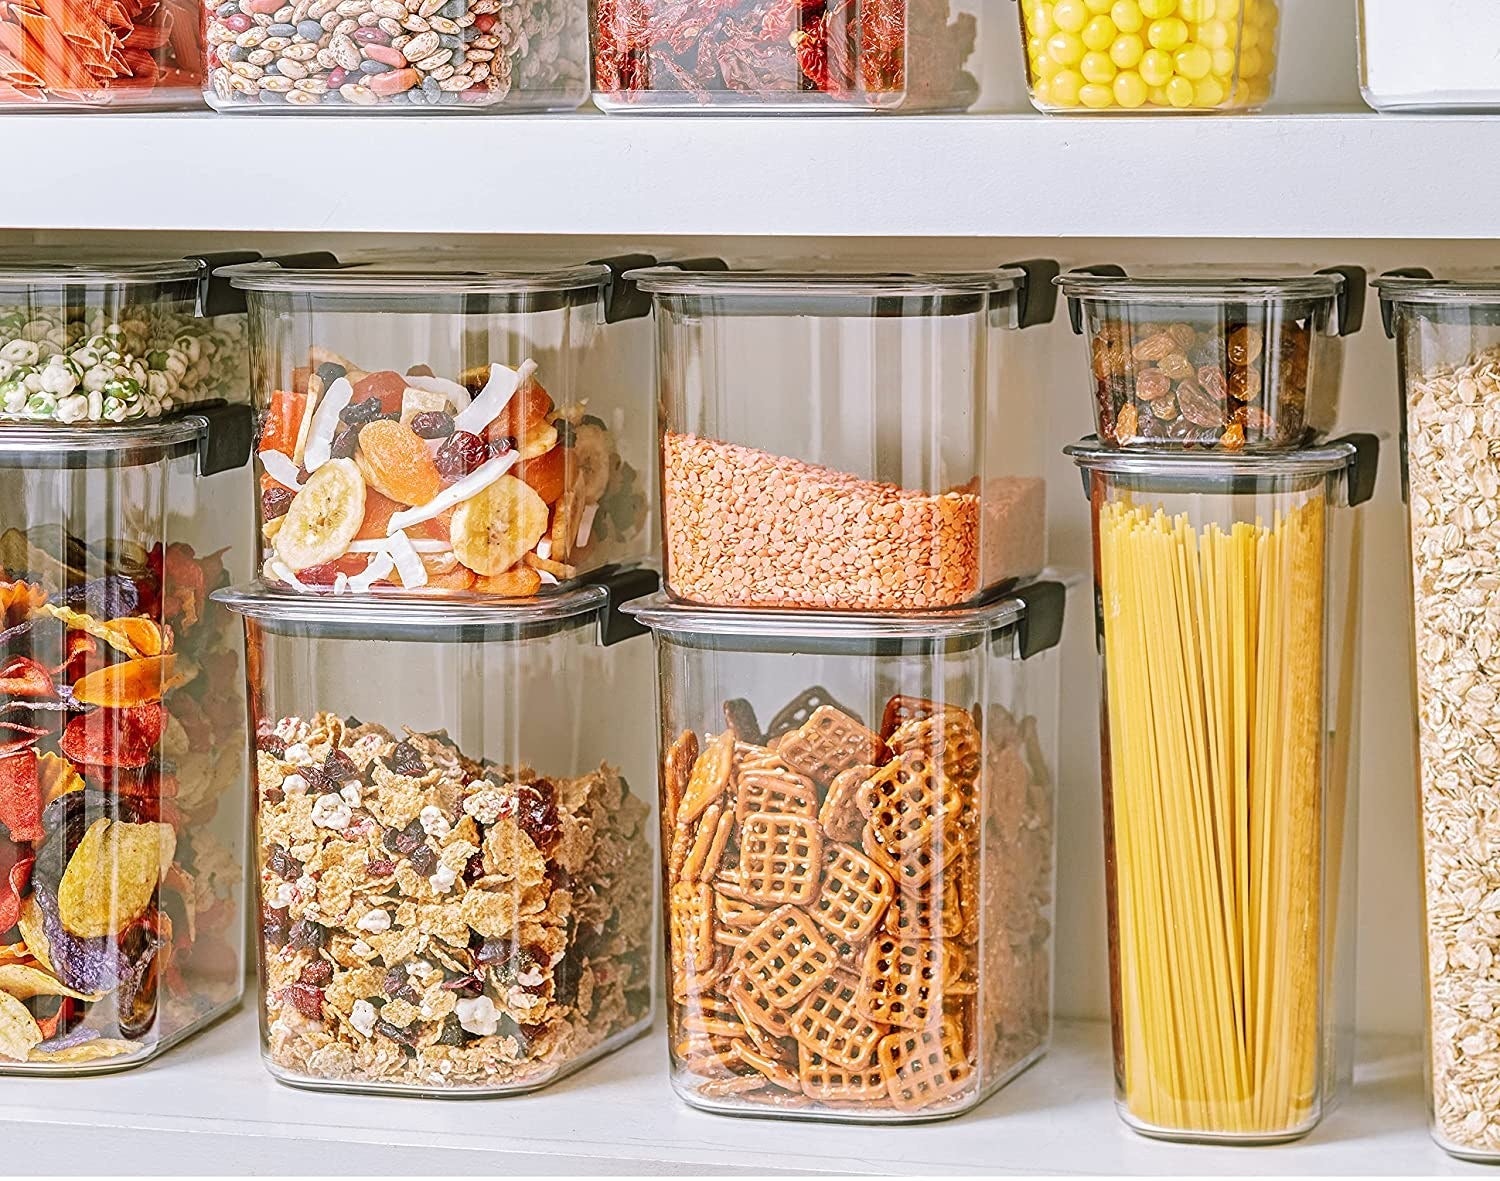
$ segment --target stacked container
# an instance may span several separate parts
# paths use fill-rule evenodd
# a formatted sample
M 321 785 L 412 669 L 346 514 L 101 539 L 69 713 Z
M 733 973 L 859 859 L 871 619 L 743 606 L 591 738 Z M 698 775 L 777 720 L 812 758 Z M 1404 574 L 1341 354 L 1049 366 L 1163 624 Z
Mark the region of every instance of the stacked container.
M 1330 343 L 1358 327 L 1362 276 L 1354 274 L 1241 281 L 1131 278 L 1113 267 L 1062 278 L 1076 329 L 1089 333 L 1099 436 L 1068 450 L 1082 470 L 1092 509 L 1102 688 L 1102 744 L 1117 1106 L 1127 1125 L 1165 1139 L 1259 1143 L 1293 1139 L 1308 1132 L 1348 1083 L 1351 1065 L 1355 796 L 1351 753 L 1357 746 L 1360 506 L 1373 492 L 1378 446 L 1372 435 L 1322 443 L 1336 412 L 1338 371 Z
M 1053 263 L 1037 263 L 976 275 L 830 276 L 652 269 L 635 276 L 657 299 L 666 595 L 631 609 L 657 636 L 670 1046 L 674 1087 L 689 1104 L 720 1112 L 876 1122 L 935 1119 L 969 1110 L 1043 1053 L 1050 1036 L 1056 666 L 1051 652 L 1061 628 L 1063 587 L 1028 581 L 1044 566 L 1044 486 L 1006 450 L 1021 440 L 988 432 L 998 331 L 1051 319 Z M 777 416 L 764 413 L 766 389 L 779 390 Z
M 1500 35 L 1500 11 L 1484 0 L 1443 0 L 1416 10 L 1401 0 L 1359 0 L 1359 53 L 1361 90 L 1367 104 L 1380 111 L 1475 112 L 1500 110 L 1500 69 L 1494 50 Z

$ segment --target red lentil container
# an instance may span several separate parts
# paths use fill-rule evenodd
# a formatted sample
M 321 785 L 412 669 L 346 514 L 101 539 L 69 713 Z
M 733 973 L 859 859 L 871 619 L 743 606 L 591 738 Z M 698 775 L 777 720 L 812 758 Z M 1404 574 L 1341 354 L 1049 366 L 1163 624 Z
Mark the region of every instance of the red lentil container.
M 917 611 L 961 605 L 994 587 L 1037 573 L 1045 564 L 1045 493 L 1031 419 L 1014 411 L 1002 430 L 990 431 L 995 400 L 1014 406 L 1019 395 L 999 347 L 1001 332 L 1051 321 L 1056 263 L 1035 260 L 986 272 L 915 275 L 796 274 L 652 268 L 630 276 L 656 299 L 661 466 L 667 591 L 674 597 L 703 605 L 836 611 Z

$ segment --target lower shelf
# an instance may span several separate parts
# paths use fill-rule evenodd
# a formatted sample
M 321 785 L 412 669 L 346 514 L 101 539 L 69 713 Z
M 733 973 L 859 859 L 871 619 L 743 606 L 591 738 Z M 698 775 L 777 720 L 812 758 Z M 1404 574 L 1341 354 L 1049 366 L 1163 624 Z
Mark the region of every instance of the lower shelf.
M 1353 1093 L 1308 1139 L 1288 1147 L 1255 1149 L 1184 1147 L 1145 1141 L 1120 1125 L 1111 1102 L 1108 1030 L 1102 1023 L 1063 1022 L 1049 1057 L 968 1117 L 940 1124 L 885 1129 L 736 1119 L 692 1111 L 674 1097 L 665 1078 L 665 1042 L 658 1032 L 540 1094 L 490 1101 L 420 1101 L 298 1091 L 274 1083 L 258 1062 L 254 1014 L 244 1011 L 136 1072 L 90 1079 L 0 1079 L 0 1138 L 8 1145 L 6 1173 L 246 1173 L 470 1175 L 495 1172 L 559 1174 L 839 1172 L 904 1173 L 1395 1174 L 1468 1171 L 1433 1145 L 1426 1134 L 1419 1050 L 1407 1039 L 1366 1039 Z

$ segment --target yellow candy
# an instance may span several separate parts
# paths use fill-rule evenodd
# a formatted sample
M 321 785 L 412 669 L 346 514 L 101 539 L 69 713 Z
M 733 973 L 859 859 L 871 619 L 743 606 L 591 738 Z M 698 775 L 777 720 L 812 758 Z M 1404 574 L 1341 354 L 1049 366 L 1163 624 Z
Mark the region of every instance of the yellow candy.
M 1108 16 L 1100 15 L 1094 17 L 1085 27 L 1082 33 L 1082 39 L 1087 48 L 1092 51 L 1108 51 L 1117 34 L 1117 28 Z
M 1236 62 L 1236 55 L 1232 49 L 1225 47 L 1212 50 L 1211 57 L 1211 70 L 1214 75 L 1227 78 L 1233 74 Z
M 1039 3 L 1032 7 L 1026 16 L 1026 24 L 1031 34 L 1036 37 L 1044 40 L 1051 36 L 1056 29 L 1052 21 L 1050 10 L 1046 5 Z
M 1169 105 L 1167 100 L 1166 91 L 1164 86 L 1156 86 L 1148 88 L 1148 101 L 1154 106 L 1165 106 Z
M 1178 0 L 1139 0 L 1139 6 L 1141 11 L 1146 18 L 1154 20 L 1170 16 L 1175 12 L 1178 6 Z
M 1064 69 L 1050 79 L 1050 96 L 1053 103 L 1062 107 L 1078 106 L 1080 91 L 1085 82 L 1076 70 Z
M 1179 15 L 1185 20 L 1191 22 L 1201 22 L 1212 18 L 1215 11 L 1215 0 L 1179 0 Z
M 1148 88 L 1137 72 L 1126 70 L 1118 74 L 1114 81 L 1112 89 L 1116 100 L 1122 107 L 1133 109 L 1143 106 L 1148 100 Z
M 1043 53 L 1033 61 L 1033 72 L 1038 79 L 1048 79 L 1065 68 L 1055 61 L 1047 54 Z
M 1106 54 L 1098 52 L 1086 53 L 1080 64 L 1080 71 L 1087 82 L 1095 84 L 1107 84 L 1112 82 L 1117 72 L 1116 67 Z
M 1195 99 L 1195 89 L 1193 83 L 1183 77 L 1174 77 L 1166 86 L 1166 96 L 1169 103 L 1172 107 L 1181 109 L 1191 107 Z
M 1177 73 L 1195 82 L 1207 78 L 1212 66 L 1212 54 L 1200 45 L 1190 43 L 1177 51 L 1174 57 L 1175 68 Z
M 1200 24 L 1197 33 L 1197 41 L 1210 49 L 1217 49 L 1229 46 L 1231 39 L 1231 31 L 1229 25 L 1221 20 L 1212 20 Z
M 1147 39 L 1152 46 L 1170 53 L 1183 46 L 1188 41 L 1188 29 L 1186 23 L 1179 18 L 1170 17 L 1165 19 L 1155 20 L 1148 26 Z
M 1143 55 L 1138 66 L 1139 73 L 1148 86 L 1164 86 L 1173 77 L 1173 63 L 1170 55 L 1161 49 L 1149 49 Z
M 1196 83 L 1194 90 L 1194 101 L 1197 106 L 1208 108 L 1216 107 L 1223 103 L 1228 94 L 1225 88 L 1218 80 L 1211 78 L 1204 78 Z
M 1082 41 L 1075 33 L 1058 32 L 1048 39 L 1048 54 L 1059 64 L 1065 66 L 1076 66 L 1086 51 Z
M 1215 16 L 1230 23 L 1234 22 L 1242 7 L 1241 0 L 1219 0 L 1215 7 Z
M 1052 10 L 1052 18 L 1059 29 L 1072 33 L 1079 33 L 1089 20 L 1089 12 L 1083 0 L 1058 0 Z
M 1115 65 L 1122 70 L 1133 69 L 1141 62 L 1145 49 L 1143 39 L 1138 34 L 1122 34 L 1116 38 L 1110 48 L 1110 56 Z
M 1243 25 L 1240 36 L 1240 46 L 1242 50 L 1256 47 L 1260 44 L 1261 38 L 1260 29 L 1254 23 L 1247 20 Z
M 1113 0 L 1085 0 L 1086 6 L 1090 12 L 1096 15 L 1100 15 L 1107 14 L 1110 10 Z
M 1101 109 L 1113 105 L 1113 92 L 1110 86 L 1101 84 L 1090 83 L 1082 87 L 1080 91 L 1080 100 L 1084 106 L 1093 109 Z
M 1111 19 L 1121 33 L 1138 33 L 1144 28 L 1145 19 L 1136 0 L 1116 0 L 1110 11 Z
M 1252 78 L 1260 76 L 1264 70 L 1264 62 L 1261 54 L 1258 49 L 1251 48 L 1242 51 L 1240 58 L 1240 73 L 1243 78 Z

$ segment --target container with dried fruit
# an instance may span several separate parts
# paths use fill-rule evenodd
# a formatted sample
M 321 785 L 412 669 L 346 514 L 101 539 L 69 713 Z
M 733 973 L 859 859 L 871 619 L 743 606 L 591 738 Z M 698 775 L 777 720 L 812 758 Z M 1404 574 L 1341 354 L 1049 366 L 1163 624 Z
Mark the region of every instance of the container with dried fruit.
M 649 548 L 651 417 L 644 373 L 623 362 L 617 346 L 629 344 L 603 325 L 644 317 L 648 309 L 622 270 L 652 260 L 639 257 L 545 271 L 484 271 L 386 263 L 348 266 L 245 265 L 221 271 L 249 297 L 254 380 L 260 411 L 262 580 L 307 593 L 445 596 L 478 599 L 525 598 L 599 568 L 639 562 Z
M 1097 436 L 1105 445 L 1209 451 L 1275 451 L 1300 447 L 1326 439 L 1338 414 L 1344 338 L 1358 331 L 1363 321 L 1365 272 L 1357 267 L 1335 267 L 1311 273 L 1247 276 L 1211 268 L 1179 273 L 1128 274 L 1118 266 L 1098 266 L 1068 271 L 1057 281 L 1067 298 L 1074 333 L 1087 336 Z
M 241 635 L 232 616 L 207 600 L 210 593 L 251 568 L 251 410 L 241 406 L 213 408 L 135 427 L 7 425 L 0 429 L 0 1074 L 85 1073 L 137 1066 L 235 1006 L 243 989 L 246 748 Z
M 1360 506 L 1373 492 L 1379 441 L 1364 435 L 1281 455 L 1140 453 L 1085 442 L 1068 450 L 1081 468 L 1092 506 L 1103 704 L 1103 778 L 1117 1110 L 1127 1125 L 1145 1135 L 1174 1140 L 1272 1144 L 1309 1132 L 1348 1086 L 1352 1061 L 1355 809 L 1353 752 L 1358 750 Z
M 727 1113 L 882 1123 L 940 1119 L 970 1110 L 1045 1053 L 1051 1025 L 1054 758 L 1059 701 L 1055 650 L 1062 626 L 1065 587 L 1049 581 L 964 609 L 908 615 L 730 610 L 689 606 L 661 597 L 628 608 L 655 632 L 658 659 L 662 832 L 669 985 L 668 1030 L 674 1088 L 691 1105 Z
M 1057 264 L 1039 259 L 982 273 L 903 275 L 720 272 L 663 267 L 633 273 L 656 303 L 666 589 L 680 599 L 707 605 L 863 611 L 926 610 L 968 602 L 992 587 L 1036 574 L 1045 564 L 1045 494 L 1036 426 L 1045 416 L 1028 414 L 1000 342 L 1011 330 L 1051 321 Z M 1002 391 L 1010 415 L 1003 430 L 991 428 L 993 400 Z
M 778 111 L 860 112 L 873 111 L 964 111 L 977 101 L 980 85 L 971 70 L 980 32 L 977 15 L 989 5 L 966 0 L 810 0 L 594 0 L 594 102 L 609 112 Z
M 273 1076 L 293 1085 L 415 1095 L 500 1095 L 542 1087 L 645 1032 L 653 1019 L 654 830 L 647 796 L 651 760 L 649 724 L 650 646 L 618 604 L 657 586 L 654 573 L 634 571 L 526 603 L 340 601 L 251 586 L 220 597 L 245 619 L 255 737 L 262 1054 Z

